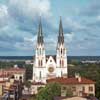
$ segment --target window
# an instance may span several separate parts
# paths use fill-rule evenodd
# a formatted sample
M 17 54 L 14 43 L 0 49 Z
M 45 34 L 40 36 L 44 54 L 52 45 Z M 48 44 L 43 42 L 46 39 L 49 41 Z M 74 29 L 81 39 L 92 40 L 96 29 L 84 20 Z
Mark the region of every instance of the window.
M 39 68 L 40 66 L 40 59 L 38 62 Z
M 61 55 L 62 53 L 62 47 L 61 49 Z
M 62 90 L 66 90 L 66 87 L 64 86 L 63 85 Z
M 76 87 L 72 87 L 72 91 L 76 91 Z
M 93 92 L 91 91 L 93 91 L 93 87 L 91 86 L 89 86 L 89 91 Z
M 42 67 L 43 63 L 42 60 L 39 60 L 38 63 L 39 67 Z
M 64 60 L 62 60 L 62 67 L 64 67 Z
M 41 68 L 43 64 L 42 61 L 41 59 L 41 61 Z
M 85 87 L 83 85 L 82 89 L 83 93 L 85 91 Z
M 61 66 L 61 59 L 60 61 L 60 68 Z
M 49 61 L 52 62 L 52 60 Z
M 19 79 L 22 80 L 22 76 L 20 76 Z

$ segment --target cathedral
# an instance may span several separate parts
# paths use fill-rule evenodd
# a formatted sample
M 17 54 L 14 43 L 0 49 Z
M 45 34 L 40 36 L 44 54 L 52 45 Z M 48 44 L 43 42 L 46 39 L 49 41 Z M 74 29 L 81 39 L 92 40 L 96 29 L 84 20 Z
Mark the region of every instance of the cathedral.
M 46 80 L 49 79 L 59 77 L 67 77 L 68 73 L 67 68 L 67 51 L 65 47 L 64 40 L 64 34 L 63 30 L 62 21 L 60 17 L 59 29 L 58 36 L 57 45 L 55 49 L 56 50 L 56 54 L 55 56 L 49 55 L 51 56 L 47 56 L 45 52 L 46 50 L 44 39 L 43 33 L 41 20 L 40 19 L 38 30 L 37 41 L 35 51 L 35 58 L 33 68 L 33 81 L 37 82 L 41 82 L 46 83 Z

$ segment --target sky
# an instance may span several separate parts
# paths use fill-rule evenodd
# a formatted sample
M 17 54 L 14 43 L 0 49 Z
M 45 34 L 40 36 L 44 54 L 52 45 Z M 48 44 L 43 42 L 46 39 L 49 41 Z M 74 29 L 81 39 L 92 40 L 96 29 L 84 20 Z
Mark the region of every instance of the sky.
M 0 0 L 0 56 L 31 56 L 35 54 L 36 41 L 37 37 L 39 18 L 41 16 L 45 46 L 46 54 L 52 54 L 50 55 L 56 54 L 57 39 L 58 35 L 59 25 L 60 16 L 61 16 L 63 25 L 65 40 L 65 46 L 67 49 L 67 54 L 70 56 L 100 56 L 100 5 L 100 0 Z

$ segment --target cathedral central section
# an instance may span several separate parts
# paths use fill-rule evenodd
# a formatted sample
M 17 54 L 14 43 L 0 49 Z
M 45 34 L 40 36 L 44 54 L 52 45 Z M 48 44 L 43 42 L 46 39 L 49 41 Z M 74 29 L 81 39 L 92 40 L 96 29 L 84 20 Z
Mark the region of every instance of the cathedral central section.
M 55 56 L 49 55 L 51 56 L 46 55 L 45 52 L 46 48 L 45 46 L 43 33 L 41 20 L 40 19 L 38 31 L 37 40 L 35 51 L 35 58 L 33 68 L 33 80 L 37 82 L 42 82 L 46 83 L 46 80 L 51 78 L 60 77 L 67 77 L 68 72 L 67 71 L 67 53 L 64 42 L 64 36 L 62 22 L 60 18 L 60 21 L 59 28 L 58 37 L 56 51 L 56 52 Z

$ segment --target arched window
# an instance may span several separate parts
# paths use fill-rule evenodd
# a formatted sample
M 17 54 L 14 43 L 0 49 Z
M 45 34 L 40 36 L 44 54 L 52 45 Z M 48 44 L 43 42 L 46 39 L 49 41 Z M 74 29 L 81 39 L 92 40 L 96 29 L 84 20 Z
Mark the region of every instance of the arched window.
M 62 67 L 64 67 L 64 60 L 62 60 Z
M 61 66 L 61 59 L 60 61 L 60 68 Z
M 61 55 L 62 53 L 62 47 L 61 49 Z
M 42 66 L 41 65 L 40 59 L 38 62 L 38 67 Z
M 41 59 L 41 68 L 43 64 L 42 60 Z
M 22 80 L 22 76 L 20 76 L 19 79 Z

